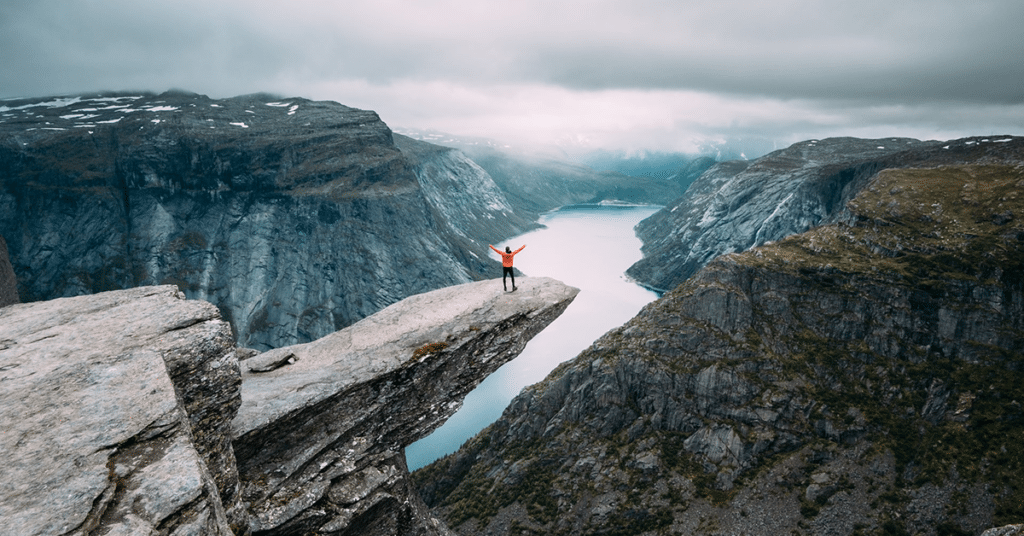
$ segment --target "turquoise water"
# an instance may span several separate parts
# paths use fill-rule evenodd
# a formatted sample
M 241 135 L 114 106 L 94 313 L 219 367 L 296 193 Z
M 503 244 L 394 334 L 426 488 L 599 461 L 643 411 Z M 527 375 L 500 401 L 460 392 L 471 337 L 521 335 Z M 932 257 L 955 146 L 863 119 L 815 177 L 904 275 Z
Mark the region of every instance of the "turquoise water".
M 579 295 L 563 314 L 527 344 L 522 354 L 499 369 L 468 394 L 461 409 L 431 435 L 407 447 L 406 452 L 409 469 L 414 470 L 455 451 L 466 441 L 497 419 L 508 404 L 524 387 L 539 382 L 560 363 L 576 356 L 604 333 L 627 322 L 645 305 L 657 298 L 656 294 L 637 285 L 624 276 L 625 269 L 641 258 L 640 242 L 632 230 L 638 222 L 656 212 L 661 207 L 588 205 L 568 207 L 545 215 L 540 221 L 546 227 L 494 245 L 502 250 L 507 244 L 514 250 L 525 243 L 527 247 L 515 257 L 515 265 L 527 276 L 542 276 L 555 278 L 580 289 Z

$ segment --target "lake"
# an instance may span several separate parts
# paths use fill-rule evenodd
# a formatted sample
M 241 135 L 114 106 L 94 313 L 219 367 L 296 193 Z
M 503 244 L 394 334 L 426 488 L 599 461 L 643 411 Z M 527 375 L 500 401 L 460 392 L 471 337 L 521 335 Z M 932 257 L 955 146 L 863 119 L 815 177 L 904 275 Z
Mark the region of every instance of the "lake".
M 444 424 L 427 437 L 407 447 L 406 454 L 410 472 L 457 450 L 464 442 L 495 421 L 515 396 L 525 387 L 541 381 L 559 364 L 576 356 L 608 331 L 623 324 L 637 314 L 642 307 L 657 298 L 656 294 L 634 283 L 624 275 L 626 269 L 641 258 L 640 243 L 632 227 L 661 208 L 654 206 L 578 205 L 560 209 L 542 216 L 540 221 L 545 227 L 493 245 L 503 250 L 507 244 L 514 250 L 526 243 L 526 248 L 515 257 L 515 265 L 526 276 L 552 277 L 580 289 L 579 295 L 560 317 L 529 342 L 521 354 L 491 375 L 465 397 L 463 406 Z

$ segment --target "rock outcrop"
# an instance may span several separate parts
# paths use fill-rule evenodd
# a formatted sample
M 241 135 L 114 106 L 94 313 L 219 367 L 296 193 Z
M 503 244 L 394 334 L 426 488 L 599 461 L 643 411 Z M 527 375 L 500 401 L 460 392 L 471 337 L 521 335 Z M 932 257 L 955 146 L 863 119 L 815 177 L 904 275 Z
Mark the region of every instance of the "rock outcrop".
M 9 260 L 7 245 L 5 239 L 0 234 L 0 307 L 20 302 L 17 287 L 17 280 Z
M 520 352 L 527 342 L 565 309 L 579 291 L 550 279 L 524 277 L 517 291 L 505 294 L 495 280 L 466 284 L 408 298 L 341 331 L 311 343 L 270 351 L 243 362 L 242 405 L 233 427 L 245 502 L 251 506 L 253 533 L 334 533 L 345 527 L 361 527 L 359 534 L 419 533 L 430 516 L 413 500 L 404 459 L 404 448 L 432 432 L 460 407 L 463 396 L 485 377 Z
M 680 284 L 711 260 L 723 254 L 742 251 L 848 217 L 845 206 L 882 169 L 923 168 L 964 163 L 1019 163 L 1023 138 L 1007 136 L 969 138 L 942 142 L 895 138 L 876 139 L 834 138 L 801 142 L 752 161 L 729 161 L 716 164 L 692 184 L 683 196 L 637 226 L 637 233 L 643 242 L 644 257 L 626 272 L 641 284 L 663 293 Z
M 236 348 L 229 326 L 211 303 L 186 299 L 174 286 L 148 287 L 10 306 L 0 309 L 0 445 L 8 457 L 0 486 L 0 525 L 11 534 L 205 534 L 359 534 L 364 535 L 449 534 L 445 526 L 430 515 L 409 482 L 403 448 L 432 431 L 460 407 L 463 396 L 491 372 L 518 354 L 526 343 L 564 310 L 579 291 L 548 278 L 525 278 L 516 293 L 503 293 L 497 279 L 466 284 L 407 298 L 347 328 L 316 341 L 263 353 Z
M 718 258 L 637 315 L 516 398 L 498 421 L 455 453 L 413 475 L 426 503 L 459 534 L 919 534 L 977 534 L 990 526 L 1024 520 L 1024 490 L 1018 485 L 1024 472 L 1024 222 L 1024 165 L 1007 163 L 1024 156 L 1020 139 L 994 140 L 978 150 L 999 152 L 997 159 L 974 158 L 972 165 L 914 169 L 887 169 L 864 180 L 844 219 L 774 243 Z
M 983 532 L 981 536 L 1019 536 L 1024 534 L 1024 524 L 1019 524 L 1015 525 L 1009 525 L 990 529 Z
M 239 372 L 229 325 L 220 320 L 216 308 L 205 302 L 185 302 L 174 287 L 151 287 L 36 303 L 13 305 L 0 309 L 0 423 L 4 468 L 0 493 L 0 521 L 6 533 L 23 535 L 148 534 L 232 534 L 222 496 L 231 505 L 236 504 L 237 478 L 232 478 L 234 463 L 230 441 L 230 421 L 238 406 Z M 212 391 L 217 393 L 208 399 L 202 395 Z

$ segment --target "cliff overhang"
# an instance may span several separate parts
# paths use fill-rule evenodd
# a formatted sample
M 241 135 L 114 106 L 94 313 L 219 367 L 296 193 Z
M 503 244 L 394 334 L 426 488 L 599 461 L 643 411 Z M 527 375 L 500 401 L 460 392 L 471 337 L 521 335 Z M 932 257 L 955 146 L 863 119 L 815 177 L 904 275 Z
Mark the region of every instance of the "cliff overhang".
M 0 492 L 0 522 L 20 534 L 84 534 L 101 531 L 165 534 L 294 534 L 356 530 L 369 534 L 446 534 L 448 529 L 428 515 L 409 484 L 403 448 L 436 428 L 458 408 L 464 395 L 497 367 L 518 355 L 528 340 L 564 311 L 579 290 L 545 278 L 529 278 L 514 293 L 504 294 L 495 280 L 451 287 L 405 299 L 346 329 L 314 342 L 254 356 L 236 347 L 229 326 L 210 303 L 188 300 L 173 286 L 139 288 L 0 308 L 0 418 L 5 431 L 0 441 L 9 458 Z

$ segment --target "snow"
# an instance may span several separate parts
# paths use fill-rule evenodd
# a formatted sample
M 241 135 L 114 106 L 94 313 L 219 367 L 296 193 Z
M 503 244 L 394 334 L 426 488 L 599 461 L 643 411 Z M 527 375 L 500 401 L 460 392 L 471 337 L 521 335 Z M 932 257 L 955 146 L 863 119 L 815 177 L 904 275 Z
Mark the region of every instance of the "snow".
M 122 118 L 117 118 L 115 119 L 102 121 L 98 121 L 95 123 L 100 124 L 111 124 L 119 122 Z
M 78 112 L 100 112 L 104 110 L 123 110 L 127 108 L 131 107 L 131 105 L 113 105 L 113 106 L 98 108 L 82 108 L 78 109 Z
M 235 126 L 238 126 L 242 128 L 250 128 L 243 122 L 233 122 L 231 123 L 228 124 Z
M 57 108 L 66 107 L 81 101 L 81 97 L 69 97 L 67 98 L 60 98 L 53 101 L 29 104 L 21 106 L 13 107 L 0 106 L 0 112 L 27 109 L 27 108 L 40 107 Z
M 883 146 L 878 146 L 877 149 L 885 149 L 885 147 Z
M 291 103 L 289 102 L 271 102 L 265 104 L 266 106 L 277 107 L 287 107 L 291 105 Z
M 1000 143 L 1009 142 L 1013 141 L 1013 138 L 1008 138 L 1004 139 L 994 140 L 994 143 Z
M 776 217 L 785 204 L 792 199 L 794 194 L 790 193 L 786 198 L 782 200 L 771 214 L 763 221 L 762 226 Z
M 168 106 L 156 106 L 154 107 L 143 107 L 144 110 L 152 112 L 171 111 L 175 111 L 179 109 L 178 107 Z

